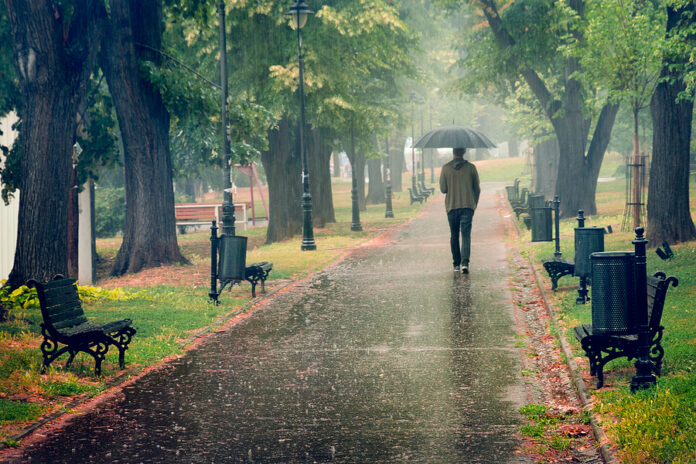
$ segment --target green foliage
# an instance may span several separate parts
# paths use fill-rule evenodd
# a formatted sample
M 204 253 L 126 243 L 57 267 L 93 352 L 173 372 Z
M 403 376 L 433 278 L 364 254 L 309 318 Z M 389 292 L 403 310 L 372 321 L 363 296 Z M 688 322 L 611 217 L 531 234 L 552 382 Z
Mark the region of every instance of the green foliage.
M 692 99 L 696 93 L 696 6 L 692 0 L 664 0 L 667 7 L 672 8 L 678 12 L 678 18 L 672 28 L 668 32 L 665 42 L 665 60 L 671 70 L 677 72 L 686 85 L 686 89 L 680 97 L 684 99 Z
M 124 188 L 95 188 L 95 236 L 100 238 L 107 237 L 112 237 L 122 230 L 124 222 L 125 207 L 124 192 Z
M 584 19 L 575 18 L 583 29 L 582 40 L 577 35 L 569 34 L 566 38 L 567 44 L 561 48 L 567 55 L 579 57 L 582 69 L 579 75 L 590 87 L 596 87 L 599 93 L 606 93 L 609 99 L 618 102 L 628 102 L 635 113 L 649 103 L 662 66 L 663 44 L 666 19 L 664 9 L 655 3 L 641 0 L 587 0 Z M 569 6 L 566 10 L 568 15 L 576 14 Z
M 93 78 L 92 85 L 93 89 L 88 98 L 88 107 L 84 119 L 83 130 L 79 132 L 79 142 L 81 149 L 78 158 L 77 168 L 78 176 L 78 187 L 81 188 L 89 179 L 99 181 L 100 172 L 105 168 L 112 168 L 119 165 L 119 154 L 116 141 L 116 124 L 112 101 L 107 92 L 106 86 L 101 81 L 95 82 Z
M 4 166 L 0 167 L 0 177 L 2 181 L 2 199 L 7 205 L 13 197 L 13 193 L 19 189 L 22 174 L 21 165 L 22 142 L 21 119 L 13 125 L 13 129 L 17 131 L 18 134 L 11 149 L 3 146 L 0 146 L 5 157 Z
M 158 88 L 165 104 L 172 117 L 171 126 L 171 145 L 175 170 L 175 177 L 186 177 L 199 173 L 202 168 L 222 161 L 219 145 L 220 90 L 179 64 L 180 60 L 168 59 L 165 66 L 158 66 L 151 62 L 141 62 L 141 71 L 148 81 Z M 231 159 L 233 163 L 247 164 L 260 156 L 260 151 L 267 148 L 267 131 L 275 125 L 272 115 L 264 107 L 249 100 L 241 94 L 228 101 L 228 115 Z
M 0 306 L 8 310 L 19 310 L 39 307 L 38 297 L 35 289 L 27 287 L 26 285 L 13 289 L 5 285 L 6 279 L 0 280 Z
M 17 107 L 19 100 L 19 93 L 15 76 L 15 67 L 12 59 L 14 55 L 12 48 L 12 43 L 10 31 L 10 25 L 4 2 L 0 4 L 0 67 L 3 71 L 0 75 L 0 118 Z

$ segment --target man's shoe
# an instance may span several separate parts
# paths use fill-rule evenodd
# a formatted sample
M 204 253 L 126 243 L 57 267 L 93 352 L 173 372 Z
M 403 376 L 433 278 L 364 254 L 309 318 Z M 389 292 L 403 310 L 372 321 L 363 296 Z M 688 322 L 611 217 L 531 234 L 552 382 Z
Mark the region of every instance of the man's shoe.
M 460 266 L 454 266 L 453 272 L 454 271 L 456 273 L 460 272 Z
M 468 266 L 461 266 L 461 272 L 464 274 L 468 274 L 469 272 Z

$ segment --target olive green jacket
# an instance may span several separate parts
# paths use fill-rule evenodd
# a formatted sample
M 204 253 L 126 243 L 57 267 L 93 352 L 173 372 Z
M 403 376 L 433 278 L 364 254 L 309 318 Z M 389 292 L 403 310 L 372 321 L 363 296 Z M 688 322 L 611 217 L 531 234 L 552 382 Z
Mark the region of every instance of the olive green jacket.
M 471 163 L 463 159 L 456 158 L 443 166 L 440 177 L 440 188 L 441 192 L 446 194 L 445 203 L 447 212 L 460 208 L 467 208 L 476 209 L 479 200 L 480 192 L 480 183 L 476 167 Z

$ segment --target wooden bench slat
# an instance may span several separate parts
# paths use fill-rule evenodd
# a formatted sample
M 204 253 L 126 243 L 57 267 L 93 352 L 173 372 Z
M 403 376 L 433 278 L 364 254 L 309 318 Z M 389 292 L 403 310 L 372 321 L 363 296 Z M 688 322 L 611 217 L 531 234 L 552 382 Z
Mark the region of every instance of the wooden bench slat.
M 45 295 L 46 305 L 48 309 L 54 306 L 58 306 L 64 304 L 75 301 L 79 303 L 79 297 L 75 293 L 69 292 L 63 292 L 59 293 L 55 293 L 50 295 Z
M 62 332 L 66 329 L 88 322 L 87 318 L 83 315 L 77 315 L 75 317 L 58 322 L 53 324 L 56 329 Z
M 46 308 L 45 312 L 48 317 L 53 321 L 61 320 L 64 314 L 68 313 L 77 312 L 83 312 L 83 310 L 80 301 L 71 301 L 58 305 L 54 305 Z
M 65 327 L 68 327 L 72 325 L 76 325 L 87 320 L 85 315 L 81 308 L 77 309 L 69 310 L 64 311 L 57 315 L 53 315 L 50 317 L 51 321 L 54 327 L 59 330 Z
M 45 291 L 46 290 L 53 289 L 63 287 L 68 287 L 72 286 L 76 283 L 76 279 L 72 278 L 64 278 L 60 279 L 54 280 L 42 284 Z

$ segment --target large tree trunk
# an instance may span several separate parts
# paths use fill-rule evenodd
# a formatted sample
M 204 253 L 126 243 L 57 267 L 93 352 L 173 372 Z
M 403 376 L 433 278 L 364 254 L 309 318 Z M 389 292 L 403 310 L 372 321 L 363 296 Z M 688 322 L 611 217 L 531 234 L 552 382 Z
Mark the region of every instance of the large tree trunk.
M 372 158 L 367 161 L 369 183 L 368 184 L 368 191 L 366 199 L 366 204 L 380 204 L 385 203 L 386 199 L 385 192 L 385 188 L 383 180 L 381 168 L 382 160 L 381 158 Z
M 313 220 L 314 226 L 322 228 L 327 223 L 336 222 L 333 204 L 333 199 L 331 181 L 330 163 L 332 154 L 330 146 L 326 142 L 321 129 L 317 128 L 309 129 L 305 132 L 310 136 L 307 139 L 308 164 L 310 179 L 310 184 L 313 207 Z
M 556 180 L 556 176 L 558 172 L 559 152 L 558 142 L 556 138 L 552 138 L 543 141 L 536 146 L 534 150 L 535 164 L 535 182 L 534 189 L 535 193 L 544 195 L 547 200 L 552 199 L 555 191 Z
M 565 59 L 563 76 L 558 76 L 563 82 L 564 87 L 562 100 L 556 99 L 552 94 L 536 70 L 523 63 L 518 62 L 516 56 L 510 56 L 509 65 L 516 66 L 520 75 L 525 81 L 543 108 L 552 124 L 559 143 L 560 154 L 556 190 L 561 202 L 561 217 L 574 217 L 579 208 L 590 214 L 596 214 L 595 194 L 597 179 L 606 148 L 608 144 L 618 108 L 617 104 L 606 104 L 601 112 L 587 153 L 586 149 L 591 120 L 584 118 L 584 92 L 581 83 L 575 75 L 581 70 L 578 58 L 571 57 Z M 484 14 L 499 46 L 503 49 L 509 49 L 516 41 L 506 27 L 501 17 L 496 3 L 492 0 L 481 0 Z M 566 3 L 582 18 L 584 9 L 584 0 L 570 0 Z
M 96 61 L 96 45 L 100 41 L 104 12 L 103 2 L 86 0 L 68 16 L 64 17 L 60 6 L 51 1 L 4 0 L 10 25 L 21 100 L 19 111 L 22 123 L 18 142 L 22 153 L 18 229 L 14 262 L 7 284 L 15 288 L 30 279 L 45 281 L 57 274 L 66 274 L 68 270 L 67 253 L 68 234 L 67 221 L 70 175 L 77 122 L 77 111 L 85 92 L 88 79 Z
M 159 64 L 161 56 L 139 45 L 141 44 L 156 50 L 161 49 L 162 21 L 162 0 L 111 0 L 107 31 L 100 56 L 100 64 L 106 78 L 116 111 L 124 149 L 125 194 L 126 202 L 123 240 L 112 269 L 112 275 L 137 272 L 142 269 L 175 263 L 189 262 L 180 254 L 176 236 L 171 159 L 169 148 L 169 114 L 157 89 L 143 78 L 139 67 L 142 60 Z
M 555 191 L 561 202 L 560 211 L 561 217 L 575 217 L 578 210 L 582 210 L 588 215 L 597 214 L 595 196 L 598 176 L 606 149 L 610 140 L 611 131 L 618 111 L 618 105 L 607 104 L 600 113 L 590 145 L 586 155 L 585 150 L 587 135 L 586 129 L 582 130 L 582 126 L 589 126 L 588 122 L 583 118 L 581 113 L 568 114 L 564 117 L 553 120 L 560 152 Z
M 690 214 L 689 203 L 689 175 L 690 145 L 693 109 L 693 101 L 677 101 L 678 94 L 686 89 L 677 72 L 670 72 L 669 65 L 675 63 L 665 63 L 660 77 L 670 79 L 659 83 L 651 101 L 651 110 L 653 125 L 653 154 L 650 170 L 647 210 L 647 238 L 654 247 L 664 241 L 672 243 L 696 238 L 696 230 Z M 682 11 L 668 8 L 668 31 L 676 26 Z M 694 5 L 687 7 L 693 10 Z
M 399 192 L 403 191 L 402 180 L 405 165 L 404 160 L 403 137 L 403 132 L 399 132 L 389 140 L 390 173 L 391 177 L 391 184 L 393 192 Z
M 269 131 L 269 150 L 262 152 L 261 160 L 267 177 L 269 193 L 269 221 L 267 232 L 266 243 L 271 243 L 290 238 L 301 231 L 303 217 L 301 207 L 302 186 L 301 181 L 301 162 L 290 142 L 290 132 L 288 119 L 285 117 L 278 122 L 278 129 Z

